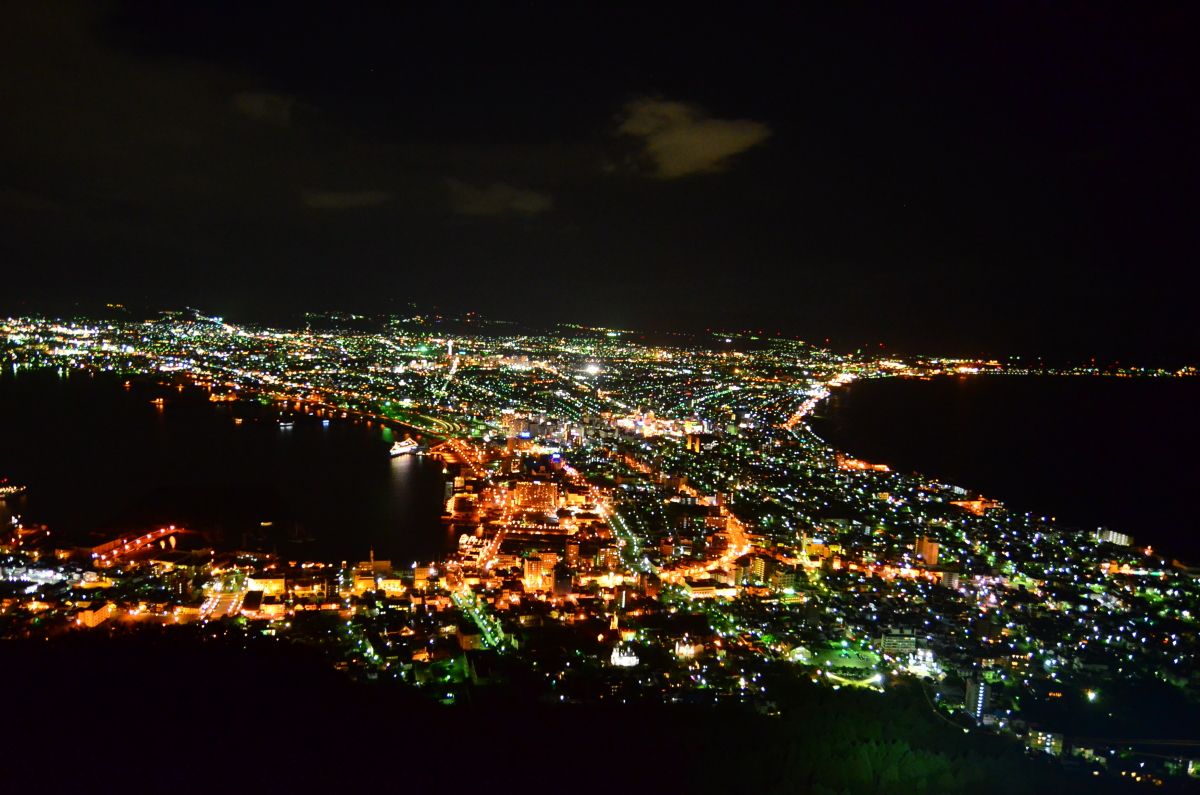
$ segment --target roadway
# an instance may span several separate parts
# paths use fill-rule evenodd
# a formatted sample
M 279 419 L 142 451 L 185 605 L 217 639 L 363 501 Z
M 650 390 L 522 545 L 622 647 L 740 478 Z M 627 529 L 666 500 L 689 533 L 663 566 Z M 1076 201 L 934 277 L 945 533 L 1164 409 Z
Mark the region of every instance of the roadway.
M 201 618 L 208 620 L 215 620 L 229 616 L 236 615 L 240 610 L 247 591 L 243 590 L 234 590 L 236 591 L 216 592 L 206 598 L 201 607 Z

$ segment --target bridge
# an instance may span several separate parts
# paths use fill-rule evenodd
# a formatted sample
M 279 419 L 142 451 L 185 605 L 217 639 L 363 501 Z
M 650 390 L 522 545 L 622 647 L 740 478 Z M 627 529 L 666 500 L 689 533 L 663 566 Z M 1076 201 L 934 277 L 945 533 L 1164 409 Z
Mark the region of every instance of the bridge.
M 126 535 L 92 548 L 91 556 L 101 568 L 116 565 L 121 558 L 152 545 L 164 539 L 170 538 L 172 549 L 174 545 L 173 535 L 192 532 L 172 525 L 171 526 L 157 529 L 140 535 Z
M 485 477 L 486 473 L 482 467 L 485 460 L 485 454 L 475 446 L 457 438 L 451 438 L 430 448 L 429 455 L 449 463 L 461 463 L 468 468 L 472 476 L 478 478 Z

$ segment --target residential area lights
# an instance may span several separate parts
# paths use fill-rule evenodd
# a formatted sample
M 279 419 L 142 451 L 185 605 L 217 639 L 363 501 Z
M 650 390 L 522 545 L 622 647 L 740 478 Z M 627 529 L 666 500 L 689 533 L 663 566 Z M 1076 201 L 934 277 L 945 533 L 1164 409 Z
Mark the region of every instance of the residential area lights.
M 83 370 L 207 391 L 214 401 L 258 401 L 306 421 L 367 423 L 420 442 L 420 453 L 442 460 L 449 484 L 444 519 L 458 547 L 443 559 L 399 567 L 388 561 L 288 561 L 266 552 L 202 549 L 181 527 L 132 532 L 82 556 L 54 548 L 47 533 L 16 525 L 0 536 L 0 577 L 18 595 L 0 607 L 7 633 L 53 633 L 58 623 L 83 632 L 109 622 L 205 626 L 207 633 L 312 642 L 350 676 L 401 681 L 443 700 L 502 679 L 515 665 L 531 672 L 554 701 L 737 702 L 770 714 L 776 707 L 765 682 L 781 673 L 825 686 L 880 691 L 918 683 L 938 716 L 974 730 L 1037 738 L 1041 750 L 1058 727 L 1036 724 L 1039 703 L 1072 704 L 1074 709 L 1134 710 L 1109 683 L 1143 683 L 1195 694 L 1200 593 L 1195 571 L 1114 531 L 1079 531 L 959 487 L 840 454 L 806 425 L 820 401 L 857 379 L 938 376 L 997 377 L 1026 369 L 995 362 L 840 355 L 802 341 L 745 334 L 678 336 L 672 345 L 641 343 L 628 332 L 571 326 L 536 333 L 473 318 L 469 332 L 420 317 L 382 319 L 373 330 L 341 328 L 336 317 L 293 330 L 240 325 L 191 313 L 170 313 L 146 322 L 21 318 L 0 320 L 0 364 L 15 373 L 28 368 Z M 1060 372 L 1123 377 L 1191 377 L 1195 372 L 1085 367 Z

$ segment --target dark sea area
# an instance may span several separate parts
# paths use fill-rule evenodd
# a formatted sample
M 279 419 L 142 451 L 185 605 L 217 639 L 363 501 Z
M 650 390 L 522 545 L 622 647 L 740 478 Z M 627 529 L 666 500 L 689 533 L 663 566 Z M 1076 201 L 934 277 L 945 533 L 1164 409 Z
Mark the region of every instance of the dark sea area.
M 40 370 L 15 373 L 6 368 L 0 376 L 0 477 L 28 486 L 27 494 L 0 503 L 0 521 L 18 513 L 26 523 L 47 525 L 63 545 L 88 544 L 134 530 L 172 523 L 200 531 L 217 547 L 273 551 L 291 560 L 361 560 L 373 549 L 377 557 L 405 565 L 440 557 L 452 542 L 440 520 L 444 502 L 444 479 L 441 461 L 415 456 L 388 458 L 393 431 L 346 419 L 296 415 L 294 428 L 279 427 L 280 409 L 255 402 L 215 403 L 199 388 L 178 389 L 136 379 L 129 382 L 111 375 Z
M 1067 525 L 1087 529 L 1104 526 L 1130 534 L 1139 545 L 1151 544 L 1162 553 L 1200 565 L 1200 379 L 1037 376 L 950 376 L 924 380 L 898 378 L 862 381 L 838 390 L 818 410 L 812 424 L 818 434 L 842 451 L 904 471 L 916 471 L 1003 501 L 1012 509 L 1050 516 Z

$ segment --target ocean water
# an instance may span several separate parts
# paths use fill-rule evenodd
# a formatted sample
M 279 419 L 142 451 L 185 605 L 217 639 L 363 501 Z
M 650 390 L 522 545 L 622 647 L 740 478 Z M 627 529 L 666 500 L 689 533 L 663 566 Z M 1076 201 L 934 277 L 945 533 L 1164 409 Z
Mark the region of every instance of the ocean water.
M 841 450 L 906 471 L 918 471 L 1004 501 L 1010 508 L 1053 517 L 1069 525 L 1084 528 L 1105 526 L 1134 535 L 1135 541 L 1198 564 L 1200 558 L 1200 379 L 1139 379 L 1088 377 L 975 376 L 935 378 L 931 380 L 887 379 L 858 382 L 835 392 L 812 420 L 815 431 Z
M 335 418 L 326 427 L 318 417 L 300 415 L 292 429 L 279 428 L 277 409 L 252 403 L 211 403 L 200 389 L 178 390 L 135 380 L 126 388 L 122 379 L 90 374 L 6 370 L 0 377 L 0 476 L 29 486 L 26 495 L 0 503 L 0 516 L 18 512 L 26 522 L 46 525 L 65 542 L 84 543 L 145 527 L 174 524 L 200 530 L 218 547 L 267 549 L 294 560 L 363 560 L 373 548 L 377 557 L 407 564 L 439 557 L 452 542 L 440 520 L 444 499 L 442 463 L 420 457 L 388 458 L 392 431 Z M 162 408 L 151 402 L 160 396 Z

